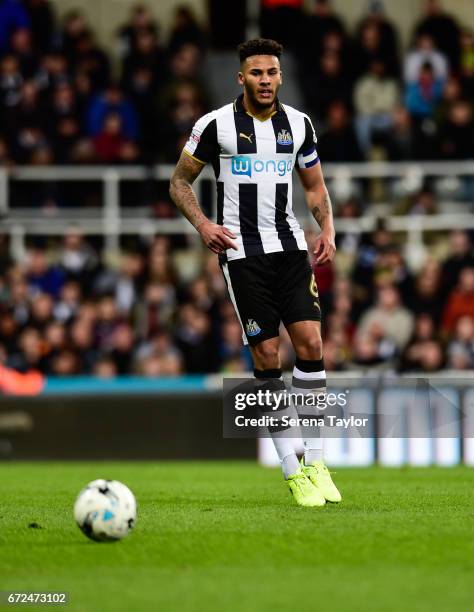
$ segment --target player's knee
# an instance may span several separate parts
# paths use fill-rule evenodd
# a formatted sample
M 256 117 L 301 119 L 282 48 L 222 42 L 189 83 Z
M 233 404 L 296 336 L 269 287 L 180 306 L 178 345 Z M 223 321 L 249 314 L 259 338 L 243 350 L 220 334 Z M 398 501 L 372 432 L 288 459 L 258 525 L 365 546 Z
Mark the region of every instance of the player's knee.
M 298 345 L 297 350 L 297 354 L 300 359 L 309 360 L 318 360 L 322 358 L 323 348 L 322 340 L 320 334 L 313 334 L 306 338 Z
M 254 359 L 256 367 L 259 369 L 271 369 L 279 367 L 279 355 L 278 346 L 272 343 L 262 342 L 253 348 Z

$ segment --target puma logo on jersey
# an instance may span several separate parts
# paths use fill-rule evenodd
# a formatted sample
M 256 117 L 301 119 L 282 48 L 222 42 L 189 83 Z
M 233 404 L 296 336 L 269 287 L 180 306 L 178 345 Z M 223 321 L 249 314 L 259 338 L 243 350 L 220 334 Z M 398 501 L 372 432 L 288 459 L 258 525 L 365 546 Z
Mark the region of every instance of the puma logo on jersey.
M 252 142 L 252 138 L 254 135 L 253 133 L 249 135 L 243 134 L 245 133 L 240 132 L 239 135 L 239 137 L 246 139 L 251 143 L 249 144 L 253 144 Z

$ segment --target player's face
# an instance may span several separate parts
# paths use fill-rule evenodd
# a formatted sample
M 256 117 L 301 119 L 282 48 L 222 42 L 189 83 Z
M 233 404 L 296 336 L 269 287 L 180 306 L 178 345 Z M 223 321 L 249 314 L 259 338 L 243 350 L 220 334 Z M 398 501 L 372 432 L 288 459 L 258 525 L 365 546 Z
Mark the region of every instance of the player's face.
M 244 88 L 246 94 L 254 106 L 265 108 L 271 107 L 274 103 L 280 86 L 282 82 L 282 78 L 279 61 L 276 56 L 268 55 L 256 55 L 248 57 L 242 64 L 241 71 L 239 74 L 239 82 Z

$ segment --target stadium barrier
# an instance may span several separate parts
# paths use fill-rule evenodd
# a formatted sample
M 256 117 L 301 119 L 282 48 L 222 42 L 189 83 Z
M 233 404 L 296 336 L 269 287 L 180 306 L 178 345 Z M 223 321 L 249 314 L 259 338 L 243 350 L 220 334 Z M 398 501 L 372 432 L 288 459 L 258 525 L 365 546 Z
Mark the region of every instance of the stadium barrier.
M 232 439 L 223 437 L 222 375 L 155 379 L 131 377 L 103 380 L 87 377 L 48 379 L 37 397 L 22 397 L 2 396 L 0 403 L 0 459 L 123 459 L 258 458 L 263 465 L 272 466 L 278 463 L 271 440 L 246 438 Z M 333 373 L 328 378 L 330 388 L 343 389 L 349 386 L 359 410 L 375 416 L 375 424 L 388 405 L 399 408 L 403 435 L 395 437 L 375 431 L 372 437 L 359 437 L 348 434 L 325 440 L 325 453 L 329 466 L 365 466 L 377 463 L 390 466 L 414 465 L 419 466 L 435 465 L 448 466 L 463 463 L 474 466 L 474 390 L 470 381 L 454 373 L 445 373 L 427 378 L 395 377 L 373 379 L 378 384 L 369 385 L 362 373 Z M 419 436 L 419 418 L 428 422 L 436 418 L 440 398 L 449 404 L 451 412 L 447 419 L 444 411 L 437 435 Z M 416 413 L 418 421 L 416 426 L 413 417 Z
M 131 206 L 123 206 L 120 186 L 125 181 L 134 182 L 147 181 L 168 182 L 174 169 L 172 165 L 111 167 L 97 166 L 28 166 L 0 169 L 0 232 L 10 234 L 11 254 L 16 258 L 24 256 L 26 237 L 36 235 L 63 235 L 66 224 L 74 224 L 86 235 L 103 235 L 108 251 L 118 251 L 120 235 L 152 236 L 157 233 L 195 235 L 194 229 L 182 218 L 170 219 L 152 218 L 149 207 L 135 203 Z M 474 175 L 474 161 L 434 162 L 370 162 L 324 165 L 324 171 L 331 193 L 350 195 L 353 180 L 376 179 L 398 181 L 398 191 L 407 195 L 422 188 L 425 178 L 429 177 L 437 180 L 446 194 L 444 211 L 439 214 L 420 216 L 407 215 L 391 216 L 388 204 L 382 202 L 372 207 L 361 217 L 354 219 L 335 219 L 336 232 L 366 232 L 372 230 L 381 216 L 386 220 L 388 229 L 407 233 L 409 243 L 415 248 L 421 244 L 423 231 L 444 231 L 457 228 L 474 229 L 474 215 L 472 211 L 474 187 L 470 187 L 466 201 L 449 201 L 449 196 L 460 190 L 460 177 L 472 182 Z M 102 206 L 95 209 L 81 207 L 60 209 L 43 213 L 23 202 L 21 208 L 11 206 L 11 181 L 28 183 L 43 182 L 97 181 L 101 184 Z M 304 228 L 315 223 L 304 205 L 302 190 L 295 183 L 294 206 L 297 215 Z M 196 182 L 197 190 L 213 179 L 212 168 L 205 167 Z M 207 193 L 211 204 L 211 212 L 215 218 L 216 208 L 215 189 L 209 189 Z

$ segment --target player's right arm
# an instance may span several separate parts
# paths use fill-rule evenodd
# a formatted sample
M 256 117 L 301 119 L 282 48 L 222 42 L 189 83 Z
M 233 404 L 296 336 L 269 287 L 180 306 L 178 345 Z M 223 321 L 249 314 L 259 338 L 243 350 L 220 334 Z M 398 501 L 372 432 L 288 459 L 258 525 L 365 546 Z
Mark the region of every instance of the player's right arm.
M 175 204 L 182 213 L 198 231 L 207 247 L 212 251 L 219 254 L 223 253 L 229 248 L 238 249 L 232 241 L 236 236 L 226 228 L 211 221 L 205 215 L 200 206 L 192 185 L 201 172 L 205 164 L 210 161 L 217 154 L 218 148 L 215 120 L 213 121 L 211 115 L 207 115 L 198 121 L 181 155 L 170 181 L 170 195 Z

